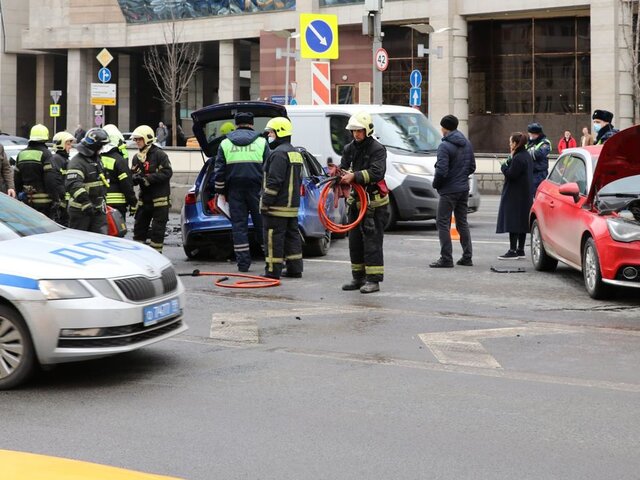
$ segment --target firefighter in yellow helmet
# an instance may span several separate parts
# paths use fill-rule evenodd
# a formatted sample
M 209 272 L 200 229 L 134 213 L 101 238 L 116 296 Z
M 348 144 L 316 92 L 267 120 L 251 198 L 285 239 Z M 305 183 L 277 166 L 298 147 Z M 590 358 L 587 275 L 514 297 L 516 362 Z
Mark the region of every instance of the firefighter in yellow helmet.
M 109 136 L 109 143 L 102 149 L 101 156 L 101 160 L 109 183 L 109 187 L 106 196 L 107 205 L 118 210 L 124 219 L 126 216 L 128 205 L 132 215 L 136 213 L 137 201 L 133 185 L 132 174 L 129 167 L 127 157 L 124 157 L 122 148 L 126 145 L 122 134 L 116 126 L 112 124 L 104 125 L 104 129 Z
M 49 132 L 46 126 L 38 124 L 31 128 L 27 147 L 19 153 L 16 159 L 15 181 L 17 191 L 28 205 L 52 218 L 52 202 L 54 198 L 58 198 L 53 183 L 45 182 L 45 172 L 51 170 L 50 162 L 52 155 L 46 144 L 49 138 Z
M 260 206 L 263 217 L 266 265 L 265 270 L 265 277 L 276 278 L 284 277 L 301 278 L 303 270 L 302 248 L 298 225 L 298 211 L 300 203 L 300 191 L 303 163 L 302 154 L 291 145 L 292 123 L 285 117 L 277 117 L 270 120 L 265 127 L 271 151 L 264 165 L 263 188 Z M 286 269 L 283 273 L 283 267 L 286 263 Z
M 75 138 L 71 133 L 64 131 L 55 134 L 52 140 L 53 144 L 54 153 L 50 161 L 51 169 L 45 172 L 45 178 L 54 184 L 57 195 L 58 204 L 56 209 L 55 200 L 52 206 L 52 218 L 61 225 L 68 226 L 69 220 L 67 208 L 70 195 L 66 192 L 65 183 L 69 160 L 69 154 Z
M 133 240 L 145 243 L 148 237 L 150 246 L 162 253 L 166 225 L 168 221 L 170 205 L 170 179 L 173 174 L 170 161 L 167 155 L 161 148 L 154 144 L 156 138 L 153 129 L 146 125 L 141 125 L 132 132 L 131 138 L 135 140 L 139 151 L 132 159 L 133 184 L 140 187 L 138 207 L 135 217 L 134 232 Z M 150 234 L 148 228 L 151 224 Z
M 368 193 L 369 203 L 366 214 L 360 224 L 349 233 L 349 247 L 353 281 L 342 286 L 342 290 L 358 290 L 362 293 L 370 293 L 379 291 L 379 284 L 384 278 L 383 245 L 384 227 L 388 219 L 388 208 L 389 200 L 384 179 L 386 168 L 386 148 L 373 137 L 374 126 L 370 115 L 366 112 L 358 112 L 350 117 L 346 129 L 351 131 L 353 139 L 344 149 L 340 166 L 341 170 L 350 170 L 342 178 L 341 183 L 348 184 L 356 183 L 362 185 Z M 360 206 L 353 193 L 349 201 L 349 223 L 354 222 L 358 216 Z

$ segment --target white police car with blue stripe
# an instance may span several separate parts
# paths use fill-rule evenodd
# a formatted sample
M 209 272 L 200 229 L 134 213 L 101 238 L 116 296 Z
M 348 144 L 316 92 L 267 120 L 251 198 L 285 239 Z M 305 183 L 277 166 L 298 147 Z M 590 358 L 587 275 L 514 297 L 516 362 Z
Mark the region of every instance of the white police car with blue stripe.
M 15 387 L 28 379 L 38 365 L 46 365 L 101 357 L 133 350 L 169 338 L 185 331 L 187 327 L 183 321 L 184 289 L 169 260 L 149 247 L 132 241 L 64 228 L 24 204 L 0 193 L 0 331 L 0 390 Z

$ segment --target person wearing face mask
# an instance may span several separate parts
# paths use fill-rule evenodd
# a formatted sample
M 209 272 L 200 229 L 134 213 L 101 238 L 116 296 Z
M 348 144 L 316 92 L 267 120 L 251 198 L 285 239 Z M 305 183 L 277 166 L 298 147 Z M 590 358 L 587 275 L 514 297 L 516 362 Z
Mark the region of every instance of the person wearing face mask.
M 533 161 L 533 188 L 534 196 L 540 183 L 547 177 L 549 164 L 548 157 L 552 150 L 552 145 L 544 133 L 542 127 L 539 123 L 535 122 L 528 125 L 527 129 L 529 138 L 526 148 L 530 155 Z
M 289 119 L 282 117 L 275 117 L 268 121 L 265 130 L 269 139 L 271 150 L 264 165 L 263 188 L 260 203 L 260 209 L 263 216 L 265 248 L 265 277 L 278 279 L 282 276 L 301 279 L 303 270 L 302 246 L 298 225 L 298 212 L 300 204 L 300 189 L 302 180 L 303 156 L 291 143 L 293 127 Z M 286 271 L 282 270 L 286 264 Z
M 571 132 L 567 130 L 566 132 L 565 130 L 563 137 L 559 140 L 558 145 L 558 152 L 560 155 L 564 149 L 569 148 L 575 148 L 577 145 L 575 138 L 572 137 Z
M 596 134 L 594 144 L 599 145 L 603 144 L 616 133 L 620 130 L 615 129 L 611 123 L 614 116 L 611 112 L 604 110 L 596 109 L 593 113 L 592 117 L 593 121 L 593 129 Z
M 237 266 L 240 273 L 249 271 L 251 260 L 248 227 L 248 215 L 251 215 L 257 240 L 262 246 L 263 242 L 262 234 L 263 225 L 259 207 L 263 164 L 266 160 L 269 153 L 269 148 L 264 137 L 253 129 L 254 119 L 252 112 L 237 112 L 234 118 L 236 129 L 227 129 L 226 137 L 220 144 L 214 166 L 214 173 L 212 177 L 214 194 L 225 196 L 229 204 L 229 210 L 232 227 L 233 243 Z

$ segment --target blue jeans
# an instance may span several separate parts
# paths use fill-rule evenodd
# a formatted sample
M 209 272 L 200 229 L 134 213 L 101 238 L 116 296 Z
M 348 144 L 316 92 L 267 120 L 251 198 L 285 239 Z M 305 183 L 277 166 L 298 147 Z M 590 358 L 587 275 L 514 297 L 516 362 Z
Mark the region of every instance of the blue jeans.
M 462 258 L 466 260 L 472 260 L 472 243 L 467 220 L 469 191 L 452 193 L 440 195 L 437 212 L 437 216 L 436 221 L 441 249 L 440 257 L 444 263 L 453 263 L 452 250 L 452 244 L 450 234 L 451 216 L 452 212 L 455 216 L 457 230 L 460 235 L 460 241 L 463 251 Z

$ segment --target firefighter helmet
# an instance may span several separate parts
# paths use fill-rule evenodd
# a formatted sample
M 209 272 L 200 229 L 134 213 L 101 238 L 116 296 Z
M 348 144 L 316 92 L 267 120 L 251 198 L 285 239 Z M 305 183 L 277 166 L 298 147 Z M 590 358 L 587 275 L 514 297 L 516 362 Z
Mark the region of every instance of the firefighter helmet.
M 360 130 L 365 129 L 367 137 L 373 135 L 374 126 L 371 117 L 368 113 L 364 111 L 360 111 L 351 116 L 346 127 L 347 130 Z
M 266 124 L 265 131 L 271 130 L 275 132 L 276 136 L 279 138 L 291 136 L 293 131 L 292 122 L 291 124 L 290 120 L 284 117 L 274 117 Z
M 86 133 L 84 137 L 81 141 L 81 145 L 85 146 L 90 150 L 95 153 L 99 152 L 103 146 L 109 142 L 109 137 L 107 133 L 104 129 L 100 128 L 92 128 Z
M 57 152 L 65 150 L 65 146 L 68 141 L 72 141 L 76 139 L 71 133 L 64 131 L 60 132 L 56 133 L 53 137 L 52 141 L 54 145 L 54 150 Z
M 47 141 L 49 138 L 49 131 L 47 127 L 41 124 L 38 124 L 31 127 L 29 139 L 31 141 Z
M 120 131 L 114 124 L 108 124 L 103 127 L 103 129 L 107 134 L 109 138 L 109 143 L 117 148 L 120 144 L 125 142 L 123 134 Z
M 220 135 L 225 135 L 236 129 L 235 125 L 232 122 L 228 121 L 224 123 L 223 123 L 220 128 Z
M 156 138 L 153 129 L 147 125 L 139 125 L 132 133 L 131 138 L 135 140 L 137 138 L 143 138 L 145 145 L 149 145 L 156 141 Z

